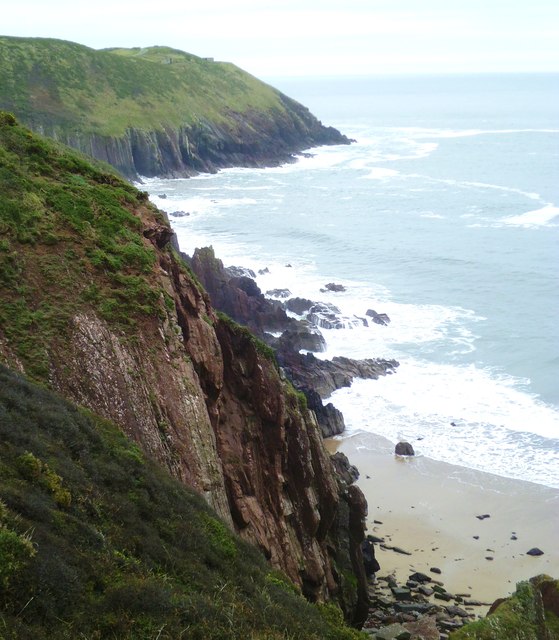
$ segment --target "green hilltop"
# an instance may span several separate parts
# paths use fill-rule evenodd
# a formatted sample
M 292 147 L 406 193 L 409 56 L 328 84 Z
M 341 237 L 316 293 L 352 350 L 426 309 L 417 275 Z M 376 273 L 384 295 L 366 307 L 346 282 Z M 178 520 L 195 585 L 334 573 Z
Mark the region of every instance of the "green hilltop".
M 24 122 L 28 121 L 70 129 L 77 127 L 84 131 L 110 136 L 123 135 L 129 127 L 151 130 L 196 123 L 202 115 L 215 122 L 229 122 L 228 111 L 245 112 L 252 109 L 264 112 L 282 108 L 277 91 L 231 64 L 211 61 L 165 47 L 152 47 L 145 49 L 125 49 L 95 50 L 79 44 L 51 39 L 12 38 L 0 37 L 0 65 L 1 109 L 14 112 Z

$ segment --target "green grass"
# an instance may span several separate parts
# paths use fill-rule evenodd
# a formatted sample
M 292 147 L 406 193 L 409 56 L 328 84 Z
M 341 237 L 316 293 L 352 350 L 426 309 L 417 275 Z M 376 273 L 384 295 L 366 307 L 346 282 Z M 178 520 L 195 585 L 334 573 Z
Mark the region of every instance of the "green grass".
M 527 582 L 519 582 L 515 593 L 498 606 L 495 612 L 481 620 L 467 625 L 460 630 L 451 634 L 451 640 L 541 640 L 545 639 L 554 640 L 559 638 L 557 618 L 552 612 L 543 610 L 539 587 L 544 583 L 553 584 L 556 592 L 555 603 L 559 592 L 559 582 L 545 576 L 539 576 Z
M 145 49 L 116 49 L 97 51 L 78 44 L 54 39 L 0 37 L 0 109 L 12 111 L 28 124 L 41 123 L 48 131 L 58 129 L 65 132 L 79 131 L 110 136 L 123 136 L 129 127 L 149 131 L 160 131 L 165 128 L 199 124 L 201 120 L 225 124 L 234 132 L 238 128 L 231 112 L 246 113 L 257 111 L 262 115 L 286 111 L 277 91 L 229 63 L 210 62 L 199 57 L 165 47 L 153 47 Z
M 142 215 L 153 222 L 161 220 L 160 215 L 146 203 L 144 194 L 103 168 L 96 166 L 79 154 L 32 133 L 19 125 L 9 114 L 0 114 L 0 285 L 0 330 L 14 347 L 17 355 L 36 379 L 48 378 L 48 364 L 45 347 L 64 333 L 70 320 L 77 312 L 92 309 L 112 325 L 131 329 L 143 318 L 156 316 L 163 312 L 164 295 L 155 277 L 156 255 L 151 243 L 143 237 Z
M 271 570 L 258 551 L 235 536 L 201 499 L 152 463 L 111 423 L 73 406 L 0 366 L 0 638 L 30 640 L 78 638 L 163 639 L 189 638 L 202 640 L 225 639 L 355 640 L 363 636 L 343 625 L 341 613 L 335 605 L 315 606 L 305 601 L 284 575 Z

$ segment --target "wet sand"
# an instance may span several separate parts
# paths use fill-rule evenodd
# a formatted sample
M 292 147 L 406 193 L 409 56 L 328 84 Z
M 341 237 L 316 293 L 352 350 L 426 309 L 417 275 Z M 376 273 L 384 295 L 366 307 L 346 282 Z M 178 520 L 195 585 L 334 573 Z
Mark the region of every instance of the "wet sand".
M 394 574 L 399 582 L 405 583 L 411 571 L 421 571 L 444 583 L 445 588 L 451 592 L 471 594 L 471 598 L 489 603 L 514 591 L 517 582 L 544 572 L 559 579 L 559 490 L 438 462 L 420 456 L 405 458 L 394 455 L 394 445 L 383 438 L 369 433 L 324 441 L 330 451 L 341 450 L 360 471 L 358 486 L 364 491 L 369 507 L 366 532 L 385 539 L 386 545 L 399 547 L 413 555 L 405 555 L 376 544 L 376 555 L 381 567 L 378 575 Z M 539 557 L 525 555 L 533 547 L 539 547 L 545 554 Z M 430 572 L 434 566 L 441 570 L 440 575 Z M 491 517 L 480 519 L 476 516 L 486 514 Z

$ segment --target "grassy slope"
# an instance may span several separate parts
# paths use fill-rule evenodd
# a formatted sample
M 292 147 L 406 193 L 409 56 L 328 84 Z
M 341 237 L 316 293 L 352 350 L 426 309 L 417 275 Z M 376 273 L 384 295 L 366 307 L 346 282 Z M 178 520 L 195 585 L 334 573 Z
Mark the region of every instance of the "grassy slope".
M 112 424 L 66 403 L 49 392 L 33 386 L 0 365 L 0 637 L 39 640 L 43 638 L 187 638 L 209 640 L 214 638 L 265 639 L 361 638 L 357 632 L 343 627 L 339 610 L 333 606 L 318 607 L 308 604 L 280 574 L 271 571 L 258 552 L 233 535 L 208 508 L 204 501 L 148 461 Z
M 128 127 L 146 130 L 160 130 L 166 126 L 177 128 L 181 125 L 195 124 L 202 118 L 218 123 L 229 123 L 235 130 L 235 123 L 229 111 L 244 113 L 254 110 L 264 113 L 285 110 L 277 91 L 231 64 L 211 62 L 186 53 L 167 48 L 96 50 L 74 43 L 52 39 L 0 37 L 0 108 L 17 113 L 24 121 L 58 125 L 69 131 L 78 128 L 84 132 L 113 136 L 122 136 Z
M 467 625 L 451 635 L 451 640 L 559 640 L 559 618 L 549 609 L 544 609 L 539 591 L 545 582 L 547 589 L 552 589 L 554 593 L 555 608 L 559 607 L 559 582 L 547 576 L 539 576 L 527 582 L 520 582 L 514 594 L 502 602 L 493 613 L 481 620 Z
M 146 195 L 119 178 L 94 165 L 79 154 L 32 133 L 19 125 L 9 115 L 0 113 L 0 339 L 2 332 L 15 347 L 16 353 L 36 379 L 45 379 L 48 370 L 44 345 L 63 337 L 68 320 L 80 309 L 92 308 L 107 321 L 124 326 L 134 324 L 143 314 L 157 314 L 165 295 L 158 289 L 154 275 L 155 254 L 150 243 L 143 238 L 141 215 L 156 219 L 161 216 L 146 200 Z

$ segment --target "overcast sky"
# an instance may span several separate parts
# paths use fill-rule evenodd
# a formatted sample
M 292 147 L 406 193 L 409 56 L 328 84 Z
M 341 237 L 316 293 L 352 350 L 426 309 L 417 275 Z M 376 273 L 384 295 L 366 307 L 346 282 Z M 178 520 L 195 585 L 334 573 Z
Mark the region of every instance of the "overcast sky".
M 199 55 L 230 61 L 261 78 L 300 76 L 324 76 L 401 73 L 524 71 L 559 71 L 559 2 L 555 0 L 305 0 L 167 0 L 163 1 L 127 0 L 19 0 L 2 12 L 0 31 L 3 35 L 52 37 L 74 41 L 93 47 L 167 45 Z

